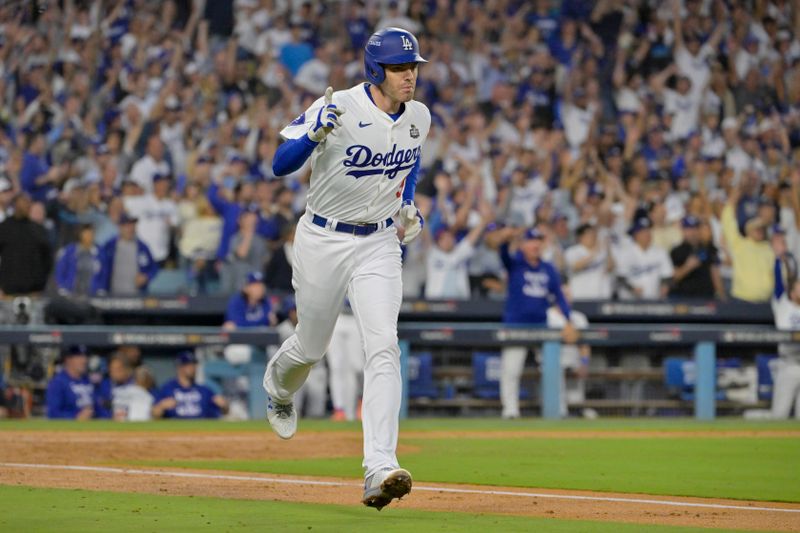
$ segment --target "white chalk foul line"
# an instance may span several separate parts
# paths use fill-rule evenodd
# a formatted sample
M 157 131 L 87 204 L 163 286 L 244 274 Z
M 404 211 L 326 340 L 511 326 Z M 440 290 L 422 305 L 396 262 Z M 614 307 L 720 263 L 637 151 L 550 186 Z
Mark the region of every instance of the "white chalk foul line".
M 488 495 L 510 496 L 515 497 L 607 502 L 624 503 L 633 503 L 677 507 L 772 512 L 800 514 L 800 509 L 688 502 L 634 498 L 591 496 L 491 490 L 467 489 L 414 485 L 414 491 L 421 491 L 445 493 Z M 119 474 L 221 480 L 254 481 L 265 483 L 338 487 L 361 487 L 361 483 L 284 478 L 275 478 L 256 476 L 194 473 L 194 472 L 163 471 L 108 467 L 69 465 L 14 463 L 0 463 L 0 467 L 57 470 L 82 471 Z

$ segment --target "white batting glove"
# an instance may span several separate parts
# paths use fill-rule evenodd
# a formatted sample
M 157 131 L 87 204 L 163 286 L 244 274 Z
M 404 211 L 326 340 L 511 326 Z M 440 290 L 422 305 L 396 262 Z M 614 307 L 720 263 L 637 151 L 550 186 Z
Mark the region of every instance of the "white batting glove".
M 324 98 L 324 104 L 320 109 L 314 123 L 309 130 L 308 137 L 315 142 L 321 142 L 334 128 L 342 126 L 339 117 L 345 112 L 344 108 L 338 107 L 332 103 L 333 88 L 329 86 L 326 90 Z
M 421 232 L 424 225 L 424 220 L 421 214 L 414 204 L 413 202 L 406 202 L 401 208 L 399 215 L 400 221 L 405 231 L 402 244 L 407 244 L 413 241 Z

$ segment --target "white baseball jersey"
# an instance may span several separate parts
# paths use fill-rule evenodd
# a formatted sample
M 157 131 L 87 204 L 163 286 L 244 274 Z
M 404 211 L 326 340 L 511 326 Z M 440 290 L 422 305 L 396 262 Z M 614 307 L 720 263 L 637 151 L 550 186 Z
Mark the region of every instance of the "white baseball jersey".
M 426 264 L 426 275 L 425 299 L 470 299 L 468 261 L 475 251 L 474 245 L 468 239 L 463 239 L 448 253 L 435 246 L 429 251 Z
M 123 385 L 125 386 L 114 387 L 112 391 L 112 402 L 114 414 L 121 413 L 125 413 L 125 420 L 132 421 L 146 421 L 151 419 L 151 410 L 153 403 L 153 397 L 147 390 L 136 384 Z
M 619 255 L 618 272 L 620 276 L 626 279 L 631 286 L 640 288 L 643 292 L 640 298 L 647 299 L 660 299 L 660 288 L 661 280 L 673 276 L 673 265 L 667 252 L 658 246 L 652 245 L 646 250 L 635 244 L 623 248 L 623 252 Z M 622 294 L 623 299 L 632 299 L 635 297 L 626 290 Z
M 170 230 L 177 226 L 179 219 L 178 208 L 174 201 L 169 198 L 159 199 L 150 193 L 145 195 L 124 197 L 124 205 L 127 212 L 138 219 L 136 230 L 137 235 L 148 247 L 155 261 L 164 261 L 169 254 L 170 236 Z
M 351 223 L 378 223 L 394 215 L 399 211 L 405 179 L 420 157 L 422 145 L 428 134 L 430 126 L 430 112 L 424 104 L 416 101 L 405 102 L 405 110 L 395 122 L 371 101 L 363 84 L 358 84 L 350 89 L 333 93 L 332 102 L 346 111 L 340 118 L 343 127 L 336 128 L 315 148 L 310 157 L 312 172 L 307 200 L 309 209 L 314 213 L 330 219 Z M 324 98 L 319 98 L 308 109 L 279 133 L 286 139 L 302 138 L 316 120 L 319 109 L 324 103 Z
M 592 252 L 587 248 L 579 243 L 566 249 L 564 256 L 568 274 L 568 283 L 573 300 L 606 299 L 611 298 L 612 278 L 607 266 L 608 262 L 608 251 L 603 248 L 583 270 L 576 271 L 573 265 L 589 256 Z

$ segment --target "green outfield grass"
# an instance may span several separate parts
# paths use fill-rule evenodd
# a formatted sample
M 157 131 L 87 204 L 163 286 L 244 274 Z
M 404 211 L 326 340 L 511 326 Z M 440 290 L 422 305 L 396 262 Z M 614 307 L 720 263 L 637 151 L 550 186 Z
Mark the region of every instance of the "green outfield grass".
M 444 531 L 484 533 L 488 531 L 517 532 L 561 532 L 610 533 L 659 533 L 708 532 L 708 529 L 551 519 L 462 513 L 440 513 L 388 508 L 380 513 L 362 507 L 153 495 L 0 486 L 0 530 L 5 531 L 80 533 L 113 533 L 259 531 L 306 532 L 378 531 L 382 533 L 435 532 Z
M 734 420 L 699 422 L 692 420 L 613 420 L 548 422 L 532 419 L 510 422 L 491 419 L 420 419 L 403 422 L 401 443 L 414 446 L 417 451 L 400 455 L 401 463 L 413 472 L 417 481 L 586 490 L 792 502 L 800 502 L 800 486 L 796 474 L 800 469 L 800 439 L 763 436 L 741 438 L 708 436 L 705 432 L 744 430 L 755 433 L 773 430 L 800 429 L 797 422 L 757 422 Z M 201 461 L 139 462 L 143 465 L 355 478 L 359 476 L 361 456 L 296 460 Z M 134 424 L 26 421 L 0 423 L 0 429 L 60 430 L 65 429 L 140 431 L 262 431 L 268 439 L 274 438 L 264 423 L 186 422 L 161 422 Z M 594 437 L 591 433 L 614 430 L 704 432 L 697 436 L 664 436 L 644 438 Z M 340 424 L 323 421 L 302 421 L 300 431 L 359 431 L 359 424 Z M 425 438 L 425 431 L 467 430 L 487 433 L 486 438 Z M 574 434 L 557 438 L 502 437 L 505 431 L 566 431 Z M 403 430 L 419 432 L 412 437 L 403 437 Z M 325 446 L 324 433 L 320 437 L 320 447 Z

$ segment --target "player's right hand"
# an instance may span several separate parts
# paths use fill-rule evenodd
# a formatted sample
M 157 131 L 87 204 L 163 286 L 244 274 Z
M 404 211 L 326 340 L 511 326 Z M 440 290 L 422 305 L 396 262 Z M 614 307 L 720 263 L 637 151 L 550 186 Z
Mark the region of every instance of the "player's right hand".
M 334 128 L 342 126 L 339 118 L 346 110 L 332 103 L 333 88 L 329 86 L 326 90 L 324 98 L 324 102 L 318 113 L 315 121 L 309 130 L 308 137 L 315 142 L 321 142 Z

